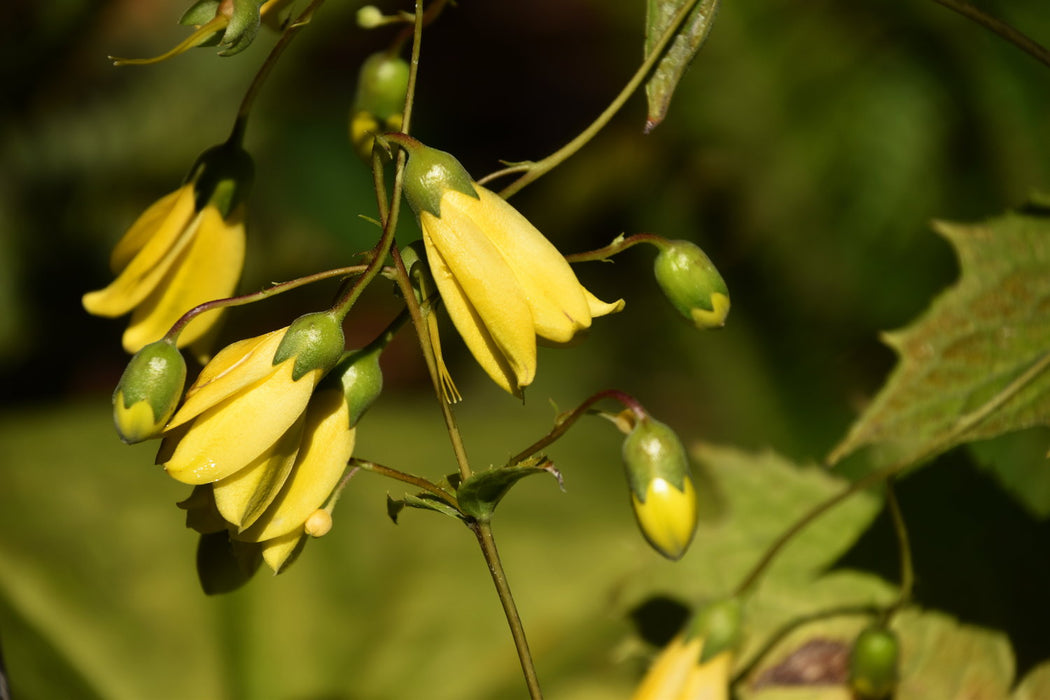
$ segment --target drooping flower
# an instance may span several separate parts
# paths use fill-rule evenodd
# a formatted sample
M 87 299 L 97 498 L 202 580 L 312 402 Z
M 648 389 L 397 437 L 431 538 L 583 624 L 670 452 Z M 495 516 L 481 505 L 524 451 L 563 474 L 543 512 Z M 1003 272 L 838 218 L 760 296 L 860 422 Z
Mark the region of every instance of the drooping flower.
M 117 317 L 131 312 L 131 321 L 123 336 L 124 350 L 132 353 L 163 337 L 183 314 L 203 302 L 231 296 L 239 280 L 245 253 L 244 201 L 251 179 L 252 166 L 250 157 L 237 145 L 228 143 L 206 151 L 192 168 L 185 184 L 156 202 L 143 213 L 113 249 L 111 267 L 116 277 L 109 287 L 83 295 L 83 305 L 88 312 L 98 316 Z M 192 320 L 178 337 L 178 347 L 205 345 L 220 318 L 220 312 L 210 311 Z
M 623 300 L 605 304 L 583 287 L 561 253 L 528 220 L 502 198 L 472 181 L 460 163 L 449 154 L 426 147 L 406 137 L 389 138 L 403 145 L 409 153 L 404 179 L 406 198 L 418 217 L 430 267 L 444 305 L 460 335 L 480 365 L 499 386 L 518 397 L 535 376 L 537 338 L 555 344 L 569 343 L 577 333 L 590 327 L 592 318 L 622 310 Z
M 709 604 L 696 613 L 684 629 L 660 652 L 632 696 L 633 700 L 727 700 L 735 650 L 740 638 L 742 609 L 737 599 L 726 599 Z

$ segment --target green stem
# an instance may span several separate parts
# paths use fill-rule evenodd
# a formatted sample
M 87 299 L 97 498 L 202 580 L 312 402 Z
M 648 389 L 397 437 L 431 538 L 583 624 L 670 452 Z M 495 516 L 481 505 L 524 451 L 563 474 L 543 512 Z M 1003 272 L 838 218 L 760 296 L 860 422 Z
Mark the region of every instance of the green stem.
M 908 531 L 903 516 L 893 485 L 894 478 L 888 478 L 885 485 L 886 502 L 898 543 L 900 563 L 900 589 L 898 601 L 886 612 L 890 613 L 908 604 L 910 601 L 914 584 L 914 574 L 912 553 Z
M 678 31 L 699 0 L 690 0 L 681 7 L 660 39 L 627 84 L 610 104 L 591 125 L 556 152 L 537 162 L 520 163 L 491 174 L 478 181 L 481 185 L 500 176 L 519 172 L 524 174 L 499 193 L 502 198 L 508 198 L 559 165 L 577 152 L 604 128 L 642 83 L 663 56 L 665 49 L 675 37 Z
M 353 467 L 357 467 L 410 485 L 433 494 L 442 501 L 458 511 L 459 509 L 457 500 L 453 495 L 426 479 L 410 474 L 370 461 L 352 457 L 348 464 Z
M 475 535 L 485 557 L 493 581 L 504 610 L 512 635 L 531 700 L 542 700 L 542 693 L 523 625 L 514 600 L 496 545 L 489 523 L 475 521 L 470 526 Z
M 620 237 L 605 247 L 594 250 L 564 256 L 567 261 L 572 263 L 607 260 L 611 257 L 639 244 L 648 243 L 660 248 L 667 247 L 668 242 L 666 238 L 653 234 L 642 233 L 626 237 Z
M 1011 43 L 1045 65 L 1050 67 L 1050 51 L 1029 37 L 1005 22 L 1001 21 L 968 3 L 961 0 L 933 0 L 937 3 L 973 21 Z

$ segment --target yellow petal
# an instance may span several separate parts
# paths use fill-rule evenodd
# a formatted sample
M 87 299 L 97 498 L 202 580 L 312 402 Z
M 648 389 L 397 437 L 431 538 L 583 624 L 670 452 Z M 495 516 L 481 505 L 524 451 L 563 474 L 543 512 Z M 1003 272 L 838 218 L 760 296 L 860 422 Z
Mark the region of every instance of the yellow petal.
M 730 651 L 724 651 L 706 662 L 693 668 L 689 674 L 679 696 L 680 700 L 729 700 L 729 685 L 732 657 Z
M 496 383 L 515 394 L 534 379 L 536 364 L 536 343 L 531 311 L 516 278 L 499 252 L 464 211 L 444 200 L 440 219 L 424 211 L 419 217 L 431 270 L 444 304 L 457 329 L 477 361 Z
M 594 318 L 621 311 L 625 307 L 625 303 L 622 298 L 614 302 L 608 303 L 602 301 L 585 289 L 585 295 L 588 304 L 591 317 Z
M 222 401 L 262 380 L 273 372 L 273 358 L 287 328 L 283 328 L 263 335 L 235 342 L 221 350 L 203 369 L 192 386 L 187 390 L 181 407 L 165 428 L 169 431 L 186 423 Z
M 134 224 L 114 251 L 112 264 L 122 263 L 127 260 L 116 279 L 105 289 L 85 294 L 82 301 L 85 308 L 89 313 L 102 316 L 120 316 L 130 311 L 152 292 L 193 236 L 198 220 L 194 215 L 194 194 L 191 186 L 185 186 L 154 205 Z
M 304 534 L 301 527 L 299 530 L 277 538 L 261 543 L 261 551 L 263 559 L 275 574 L 279 573 L 296 558 L 305 542 Z
M 212 488 L 216 507 L 226 521 L 241 530 L 250 526 L 266 509 L 280 491 L 293 467 L 299 448 L 304 422 L 301 418 L 268 450 L 246 467 L 226 478 L 214 483 Z
M 577 331 L 591 326 L 591 316 L 584 289 L 563 256 L 549 240 L 512 206 L 497 195 L 480 186 L 476 186 L 479 201 L 455 191 L 445 194 L 442 204 L 443 219 L 448 204 L 468 209 L 477 227 L 484 232 L 511 269 L 523 291 L 531 312 L 536 333 L 549 340 L 562 343 L 568 342 Z
M 632 491 L 631 496 L 635 514 L 640 528 L 647 541 L 663 555 L 673 560 L 679 560 L 688 548 L 694 535 L 697 524 L 697 510 L 695 489 L 690 478 L 684 478 L 682 491 L 663 478 L 655 478 L 648 485 L 644 504 Z
M 293 425 L 302 413 L 321 375 L 319 370 L 309 372 L 298 381 L 291 380 L 293 358 L 274 368 L 273 374 L 201 413 L 179 442 L 165 468 L 174 479 L 190 484 L 209 483 L 228 477 L 247 466 L 268 449 Z
M 304 523 L 329 497 L 341 478 L 353 451 L 355 431 L 349 427 L 349 410 L 341 390 L 326 390 L 318 393 L 311 402 L 307 411 L 302 443 L 296 463 L 283 488 L 269 508 L 252 527 L 232 537 L 239 540 L 260 542 L 302 530 Z
M 184 251 L 154 292 L 132 312 L 131 324 L 123 335 L 124 349 L 133 353 L 145 345 L 164 336 L 173 324 L 187 311 L 204 302 L 229 297 L 236 287 L 242 270 L 245 250 L 245 238 L 243 220 L 243 208 L 239 208 L 227 223 L 223 219 L 216 207 L 208 206 L 202 211 L 199 225 L 191 243 Z M 181 333 L 178 339 L 178 347 L 190 345 L 206 334 L 222 318 L 219 311 L 209 311 L 193 319 Z
M 699 658 L 703 639 L 695 638 L 687 644 L 683 642 L 683 638 L 680 634 L 672 640 L 656 658 L 632 697 L 633 700 L 679 700 L 682 689 L 690 672 Z

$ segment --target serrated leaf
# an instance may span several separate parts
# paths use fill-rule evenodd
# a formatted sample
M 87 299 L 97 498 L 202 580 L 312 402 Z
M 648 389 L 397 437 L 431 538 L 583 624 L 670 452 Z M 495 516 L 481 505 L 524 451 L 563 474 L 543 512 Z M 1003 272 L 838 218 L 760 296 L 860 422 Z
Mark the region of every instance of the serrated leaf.
M 958 282 L 938 297 L 918 320 L 903 330 L 885 334 L 884 339 L 899 355 L 899 362 L 883 388 L 828 458 L 834 463 L 863 446 L 873 444 L 888 445 L 898 458 L 917 460 L 932 457 L 960 443 L 993 437 L 1027 427 L 1050 424 L 1050 269 L 1050 210 L 1034 208 L 1009 213 L 981 224 L 966 225 L 937 222 L 933 228 L 948 239 L 957 252 L 961 269 Z
M 521 479 L 535 474 L 544 473 L 552 474 L 564 491 L 562 476 L 550 460 L 540 456 L 531 458 L 519 464 L 476 473 L 462 483 L 457 490 L 457 500 L 464 513 L 480 521 L 486 521 L 490 519 L 497 505 L 510 489 Z
M 646 84 L 646 92 L 649 105 L 646 132 L 650 131 L 663 121 L 675 90 L 683 74 L 708 36 L 718 9 L 718 0 L 699 0 L 672 41 Z M 648 0 L 645 57 L 649 57 L 664 34 L 671 27 L 674 17 L 687 4 L 688 0 Z
M 398 499 L 387 496 L 387 514 L 396 525 L 400 512 L 406 507 L 434 511 L 453 518 L 462 519 L 462 514 L 454 508 L 432 494 L 425 492 L 421 492 L 416 495 L 406 495 Z

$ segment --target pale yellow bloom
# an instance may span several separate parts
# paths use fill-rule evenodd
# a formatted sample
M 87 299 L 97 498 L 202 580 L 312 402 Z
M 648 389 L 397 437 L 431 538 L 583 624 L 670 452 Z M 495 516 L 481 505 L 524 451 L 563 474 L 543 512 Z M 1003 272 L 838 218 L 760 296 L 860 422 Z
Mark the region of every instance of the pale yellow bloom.
M 699 636 L 686 641 L 683 634 L 679 634 L 661 652 L 651 666 L 633 696 L 633 700 L 727 700 L 729 696 L 729 683 L 732 666 L 732 653 L 728 650 L 722 651 L 703 663 L 699 662 L 705 641 Z
M 533 381 L 536 370 L 537 338 L 558 344 L 569 343 L 577 333 L 590 327 L 592 318 L 622 310 L 624 302 L 603 303 L 582 286 L 564 257 L 528 220 L 502 198 L 475 184 L 476 197 L 447 187 L 440 196 L 440 216 L 426 210 L 418 213 L 429 264 L 444 304 L 454 324 L 477 361 L 499 386 L 520 397 L 522 389 Z
M 210 203 L 198 210 L 195 182 L 189 182 L 149 207 L 131 227 L 115 248 L 111 257 L 111 267 L 116 277 L 107 288 L 83 295 L 83 305 L 88 312 L 98 316 L 117 317 L 131 312 L 131 322 L 123 336 L 124 349 L 132 353 L 161 338 L 184 313 L 203 302 L 230 296 L 238 284 L 245 253 L 244 206 L 240 203 L 225 218 L 216 205 Z M 219 319 L 219 312 L 208 312 L 192 320 L 178 337 L 178 347 L 192 345 L 206 338 Z

